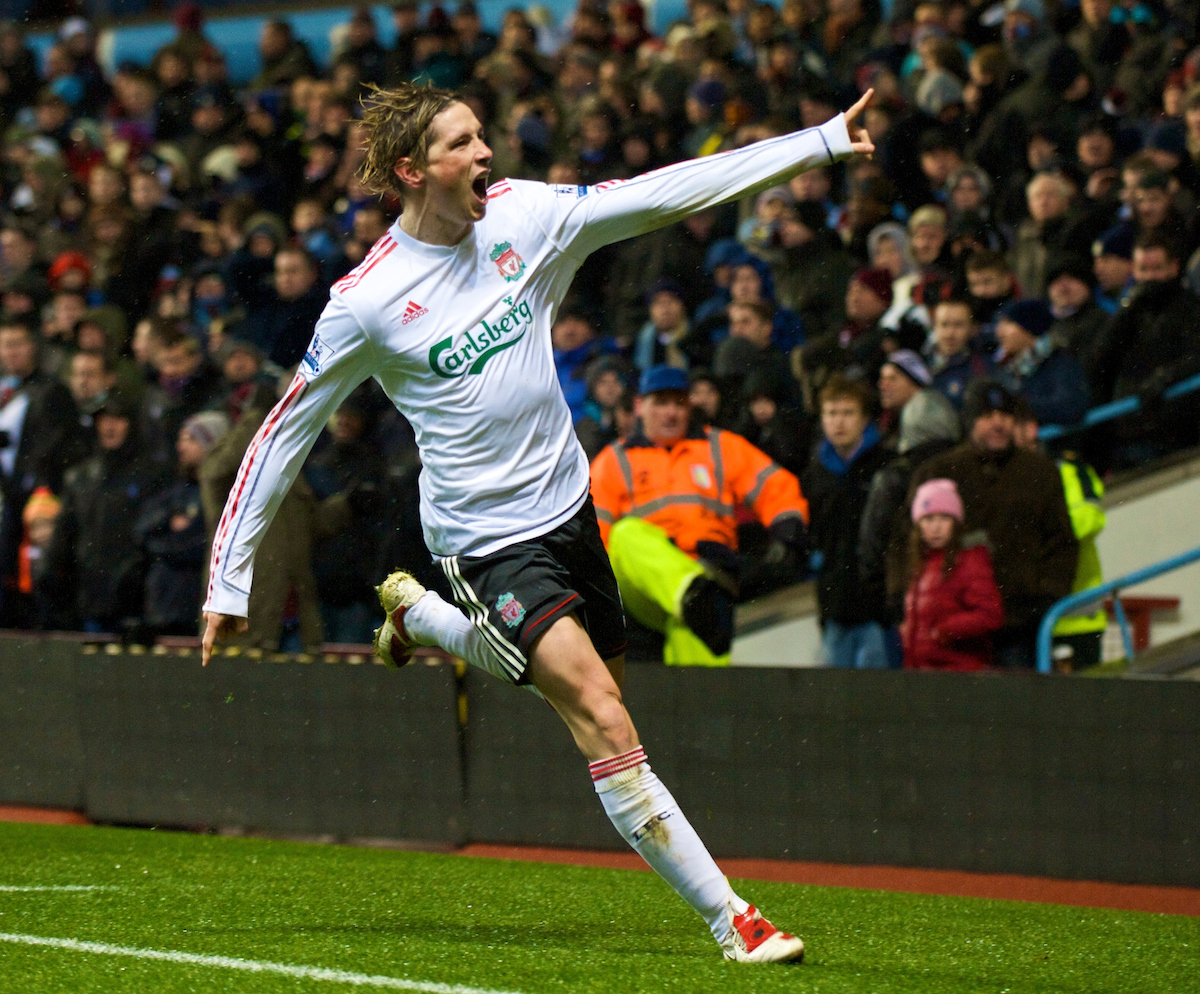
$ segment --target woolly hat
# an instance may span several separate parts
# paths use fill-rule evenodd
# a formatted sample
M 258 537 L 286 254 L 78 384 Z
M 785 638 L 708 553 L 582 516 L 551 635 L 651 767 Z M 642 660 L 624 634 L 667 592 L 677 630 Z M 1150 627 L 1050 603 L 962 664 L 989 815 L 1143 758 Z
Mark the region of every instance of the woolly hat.
M 971 383 L 964 394 L 963 409 L 963 422 L 970 427 L 980 418 L 997 411 L 1009 414 L 1016 413 L 1016 397 L 998 381 L 990 379 L 981 379 Z
M 61 507 L 61 500 L 55 496 L 49 488 L 43 486 L 35 489 L 26 504 L 22 515 L 23 523 L 27 526 L 35 520 L 44 519 L 53 519 L 59 514 Z
M 733 266 L 739 264 L 749 258 L 749 253 L 735 238 L 725 238 L 714 241 L 708 248 L 705 258 L 705 272 L 712 274 L 717 267 L 726 265 Z
M 677 281 L 670 279 L 660 279 L 653 283 L 646 291 L 645 298 L 647 305 L 651 304 L 660 293 L 668 293 L 678 298 L 681 302 L 685 301 L 685 290 Z
M 1061 94 L 1071 87 L 1077 78 L 1086 72 L 1085 66 L 1077 52 L 1070 46 L 1062 44 L 1052 50 L 1047 57 L 1043 78 L 1046 88 L 1056 94 Z
M 517 125 L 516 134 L 522 143 L 544 152 L 548 152 L 552 144 L 552 135 L 549 127 L 541 117 L 531 113 L 524 116 Z
M 126 391 L 118 387 L 108 391 L 103 402 L 93 414 L 97 417 L 103 414 L 132 421 L 137 414 L 139 405 L 134 397 Z
M 932 117 L 937 117 L 948 107 L 964 103 L 964 89 L 960 81 L 952 74 L 944 70 L 938 69 L 926 74 L 916 92 L 916 102 L 919 109 Z
M 1148 136 L 1146 143 L 1146 148 L 1171 154 L 1183 159 L 1187 157 L 1187 146 L 1186 133 L 1183 125 L 1175 121 L 1166 120 L 1159 123 L 1153 127 Z
M 1129 261 L 1132 257 L 1135 238 L 1133 227 L 1127 224 L 1120 224 L 1102 233 L 1092 246 L 1092 253 L 1095 258 L 1109 254 Z
M 181 429 L 188 433 L 195 442 L 203 447 L 207 453 L 228 434 L 231 426 L 229 418 L 224 413 L 213 411 L 204 411 L 194 415 L 186 420 Z
M 230 337 L 223 341 L 217 351 L 215 357 L 219 366 L 223 366 L 234 353 L 242 352 L 250 356 L 261 365 L 266 358 L 263 352 L 253 343 L 245 339 Z
M 67 272 L 74 270 L 80 271 L 84 277 L 84 282 L 90 284 L 92 278 L 93 266 L 88 256 L 81 252 L 75 251 L 65 251 L 58 255 L 49 269 L 47 274 L 49 283 L 53 289 L 57 289 L 60 281 Z
M 893 278 L 888 270 L 880 268 L 862 268 L 854 273 L 853 280 L 860 283 L 883 301 L 887 307 L 891 305 L 893 298 L 893 292 L 892 288 Z
M 770 188 L 759 194 L 756 200 L 756 206 L 763 206 L 772 201 L 780 201 L 786 205 L 791 205 L 795 203 L 795 198 L 788 185 L 779 185 Z
M 90 30 L 89 22 L 82 17 L 76 16 L 65 20 L 60 27 L 58 32 L 59 38 L 63 41 L 67 41 L 78 35 L 87 34 Z
M 1005 13 L 1009 14 L 1016 13 L 1023 13 L 1036 20 L 1045 21 L 1045 10 L 1042 0 L 1005 0 L 1003 7 Z
M 814 201 L 797 201 L 790 207 L 797 220 L 813 234 L 818 234 L 827 228 L 827 216 L 824 206 Z
M 199 32 L 204 27 L 204 15 L 201 6 L 193 0 L 186 0 L 173 10 L 172 20 L 175 26 L 182 31 L 188 31 Z
M 243 225 L 243 234 L 248 239 L 257 234 L 265 234 L 272 239 L 277 248 L 286 244 L 288 240 L 288 231 L 282 220 L 274 214 L 266 211 L 260 211 L 250 216 Z
M 630 374 L 629 366 L 620 356 L 609 355 L 599 357 L 589 364 L 586 371 L 586 378 L 589 394 L 593 391 L 601 377 L 609 373 L 615 373 L 621 380 L 623 384 L 628 385 Z
M 1032 336 L 1039 337 L 1049 331 L 1055 320 L 1046 302 L 1040 299 L 1024 299 L 1011 301 L 1002 307 L 997 316 L 999 320 L 1008 320 L 1018 325 Z
M 923 388 L 931 385 L 932 377 L 924 361 L 915 351 L 908 349 L 900 349 L 889 354 L 884 365 L 891 365 L 895 367 L 911 379 L 914 383 Z
M 914 497 L 912 507 L 912 519 L 915 523 L 927 515 L 936 514 L 947 514 L 962 523 L 965 518 L 963 504 L 954 480 L 941 478 L 927 481 L 918 488 Z
M 693 84 L 688 92 L 688 96 L 696 100 L 701 104 L 711 109 L 722 105 L 725 101 L 726 94 L 724 84 L 719 80 L 710 79 L 698 81 Z
M 1047 288 L 1063 275 L 1068 275 L 1078 280 L 1090 288 L 1095 285 L 1095 279 L 1092 261 L 1086 257 L 1075 253 L 1064 253 L 1051 259 L 1046 271 L 1045 284 Z

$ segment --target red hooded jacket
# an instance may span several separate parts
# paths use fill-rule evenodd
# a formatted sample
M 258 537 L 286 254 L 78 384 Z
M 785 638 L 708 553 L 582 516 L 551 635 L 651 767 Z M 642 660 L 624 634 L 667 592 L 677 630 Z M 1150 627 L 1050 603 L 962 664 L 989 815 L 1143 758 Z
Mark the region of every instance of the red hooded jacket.
M 1000 594 L 994 578 L 990 554 L 984 545 L 975 545 L 961 549 L 948 576 L 942 576 L 943 552 L 934 550 L 927 555 L 922 570 L 907 590 L 902 631 L 904 667 L 965 671 L 989 668 L 992 662 L 991 634 L 1002 627 L 1004 619 Z

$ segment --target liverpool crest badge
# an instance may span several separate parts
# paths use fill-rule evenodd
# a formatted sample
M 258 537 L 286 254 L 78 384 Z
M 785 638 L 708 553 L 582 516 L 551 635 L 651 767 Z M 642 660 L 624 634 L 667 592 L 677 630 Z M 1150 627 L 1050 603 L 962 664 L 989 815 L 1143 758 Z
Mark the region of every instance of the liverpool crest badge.
M 495 608 L 500 617 L 508 627 L 512 628 L 518 626 L 525 616 L 525 610 L 521 603 L 514 596 L 511 592 L 503 594 L 497 599 Z
M 490 254 L 490 259 L 496 264 L 497 268 L 506 281 L 512 282 L 520 278 L 526 269 L 525 264 L 520 255 L 514 250 L 509 242 L 505 241 L 494 246 Z

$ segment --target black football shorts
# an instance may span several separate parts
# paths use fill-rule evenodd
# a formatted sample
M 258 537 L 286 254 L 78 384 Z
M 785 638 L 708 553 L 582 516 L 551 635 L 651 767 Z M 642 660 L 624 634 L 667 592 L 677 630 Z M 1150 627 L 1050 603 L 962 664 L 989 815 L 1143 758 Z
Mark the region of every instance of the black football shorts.
M 623 609 L 614 575 L 598 527 L 590 495 L 575 515 L 564 524 L 546 534 L 481 557 L 454 556 L 438 559 L 453 589 L 456 602 L 500 657 L 506 676 L 517 685 L 529 682 L 526 671 L 531 646 L 557 619 L 575 611 L 602 660 L 624 652 L 626 641 Z

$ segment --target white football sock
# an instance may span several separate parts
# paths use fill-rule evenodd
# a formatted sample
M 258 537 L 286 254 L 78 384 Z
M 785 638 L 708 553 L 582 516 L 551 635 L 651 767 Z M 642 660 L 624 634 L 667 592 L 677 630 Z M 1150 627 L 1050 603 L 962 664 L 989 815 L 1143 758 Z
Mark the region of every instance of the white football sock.
M 589 764 L 597 792 L 608 816 L 621 835 L 676 892 L 705 919 L 715 939 L 721 943 L 732 928 L 726 905 L 732 901 L 735 913 L 743 913 L 747 905 L 732 890 L 723 874 L 669 792 L 646 763 L 644 750 L 640 746 L 621 755 Z
M 458 607 L 445 601 L 436 591 L 428 590 L 404 615 L 403 623 L 405 632 L 417 645 L 436 646 L 502 680 L 512 683 L 513 657 L 520 657 L 515 647 L 509 647 L 504 657 L 497 651 L 495 641 L 491 641 Z M 523 687 L 540 698 L 544 695 L 530 682 Z
M 405 613 L 403 621 L 405 632 L 416 643 L 423 646 L 439 646 L 447 652 L 472 664 L 486 668 L 484 656 L 492 652 L 480 632 L 457 607 L 444 601 L 436 591 L 429 590 Z

